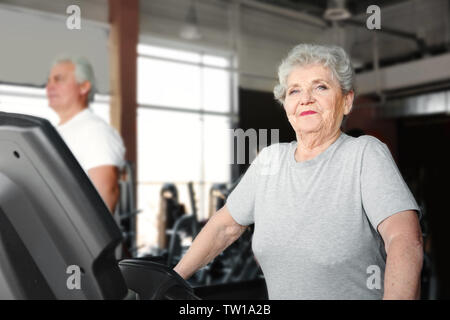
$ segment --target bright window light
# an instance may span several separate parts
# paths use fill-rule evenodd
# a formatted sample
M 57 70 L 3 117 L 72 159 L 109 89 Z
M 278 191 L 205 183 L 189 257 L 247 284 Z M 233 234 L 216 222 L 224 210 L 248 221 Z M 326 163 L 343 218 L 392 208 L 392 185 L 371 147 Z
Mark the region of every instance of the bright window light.
M 198 181 L 201 177 L 201 130 L 201 123 L 200 116 L 196 114 L 188 114 L 180 112 L 141 109 L 138 110 L 138 158 L 139 168 L 138 173 L 139 181 L 157 181 L 161 182 L 180 181 Z
M 203 68 L 202 91 L 202 100 L 203 108 L 209 111 L 226 112 L 230 112 L 230 72 L 225 70 L 205 68 Z
M 198 53 L 187 51 L 173 49 L 148 45 L 138 44 L 138 55 L 147 55 L 155 57 L 158 57 L 166 59 L 172 59 L 180 61 L 195 63 L 199 63 L 201 60 L 201 55 Z
M 203 55 L 202 57 L 202 61 L 205 65 L 226 68 L 230 66 L 230 62 L 228 58 L 223 57 L 207 55 Z
M 192 212 L 188 191 L 188 182 L 193 182 L 196 196 L 199 218 L 206 218 L 208 214 L 209 191 L 213 183 L 230 183 L 231 172 L 229 163 L 231 148 L 231 143 L 228 130 L 231 126 L 231 75 L 228 69 L 231 60 L 224 56 L 141 45 L 137 48 L 139 53 L 138 62 L 138 120 L 138 208 L 143 210 L 138 219 L 138 245 L 145 253 L 157 245 L 157 218 L 160 208 L 160 192 L 164 183 L 173 183 L 177 186 L 180 202 L 184 204 L 188 213 Z
M 138 60 L 138 104 L 145 104 L 169 107 L 179 107 L 191 109 L 200 109 L 201 89 L 201 68 L 197 66 L 164 61 L 140 57 Z

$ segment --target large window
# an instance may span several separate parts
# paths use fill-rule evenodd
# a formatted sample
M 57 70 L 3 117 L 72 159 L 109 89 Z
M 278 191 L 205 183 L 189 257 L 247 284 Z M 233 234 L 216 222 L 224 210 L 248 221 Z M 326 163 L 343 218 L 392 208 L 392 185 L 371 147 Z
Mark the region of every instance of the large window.
M 198 210 L 200 218 L 207 218 L 209 191 L 213 183 L 227 183 L 230 179 L 229 159 L 231 150 L 228 132 L 231 127 L 232 113 L 231 89 L 233 85 L 230 70 L 230 56 L 214 54 L 197 51 L 186 51 L 147 45 L 138 45 L 138 52 L 138 188 L 138 207 L 144 211 L 140 214 L 138 229 L 140 247 L 150 248 L 157 245 L 157 220 L 160 192 L 164 183 L 173 183 L 177 186 L 181 203 L 185 204 L 189 214 L 191 210 L 187 185 L 190 181 L 194 183 Z

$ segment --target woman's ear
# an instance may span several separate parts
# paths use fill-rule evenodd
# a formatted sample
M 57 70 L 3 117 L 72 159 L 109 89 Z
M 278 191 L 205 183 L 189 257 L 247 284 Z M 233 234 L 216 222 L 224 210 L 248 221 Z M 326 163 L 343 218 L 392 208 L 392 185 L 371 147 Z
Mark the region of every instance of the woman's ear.
M 344 100 L 344 115 L 348 115 L 350 112 L 353 106 L 354 96 L 354 91 L 352 90 L 345 95 Z

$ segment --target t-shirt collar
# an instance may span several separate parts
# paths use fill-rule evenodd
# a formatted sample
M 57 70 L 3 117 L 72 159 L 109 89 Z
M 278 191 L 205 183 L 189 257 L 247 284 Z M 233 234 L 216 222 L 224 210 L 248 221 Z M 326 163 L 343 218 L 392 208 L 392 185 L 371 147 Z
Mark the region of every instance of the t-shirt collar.
M 57 125 L 58 129 L 63 129 L 71 125 L 72 124 L 77 122 L 81 120 L 86 116 L 92 112 L 92 110 L 89 107 L 85 108 L 76 114 L 70 119 L 68 121 L 61 125 Z
M 300 168 L 309 167 L 317 164 L 328 158 L 339 145 L 348 137 L 345 133 L 341 132 L 339 137 L 329 146 L 322 152 L 320 154 L 309 160 L 297 162 L 295 158 L 295 153 L 299 142 L 295 141 L 291 142 L 291 148 L 289 152 L 289 160 L 290 164 L 296 168 Z

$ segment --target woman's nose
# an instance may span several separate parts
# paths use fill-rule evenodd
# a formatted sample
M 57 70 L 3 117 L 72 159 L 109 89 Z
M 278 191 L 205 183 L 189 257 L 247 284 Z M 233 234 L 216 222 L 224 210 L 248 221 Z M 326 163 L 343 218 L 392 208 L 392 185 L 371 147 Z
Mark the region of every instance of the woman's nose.
M 300 98 L 300 103 L 303 104 L 308 104 L 312 102 L 313 101 L 313 97 L 310 91 L 311 90 L 305 90 L 301 93 Z

